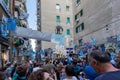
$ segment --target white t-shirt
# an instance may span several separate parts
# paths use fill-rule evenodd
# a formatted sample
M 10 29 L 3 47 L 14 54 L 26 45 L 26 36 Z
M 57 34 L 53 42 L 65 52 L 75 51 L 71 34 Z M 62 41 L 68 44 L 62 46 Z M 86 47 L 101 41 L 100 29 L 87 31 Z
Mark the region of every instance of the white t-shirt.
M 34 72 L 40 69 L 40 67 L 35 67 L 34 69 L 33 67 L 33 72 Z
M 74 76 L 70 79 L 62 79 L 65 80 L 76 80 L 78 79 Z

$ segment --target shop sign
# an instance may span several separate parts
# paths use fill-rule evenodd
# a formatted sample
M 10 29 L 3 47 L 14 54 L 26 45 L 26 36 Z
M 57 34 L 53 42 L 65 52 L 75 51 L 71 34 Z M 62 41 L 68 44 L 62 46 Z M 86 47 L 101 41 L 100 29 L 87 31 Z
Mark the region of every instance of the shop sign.
M 73 50 L 73 48 L 66 48 L 66 50 Z
M 72 54 L 73 52 L 73 48 L 66 48 L 66 53 Z

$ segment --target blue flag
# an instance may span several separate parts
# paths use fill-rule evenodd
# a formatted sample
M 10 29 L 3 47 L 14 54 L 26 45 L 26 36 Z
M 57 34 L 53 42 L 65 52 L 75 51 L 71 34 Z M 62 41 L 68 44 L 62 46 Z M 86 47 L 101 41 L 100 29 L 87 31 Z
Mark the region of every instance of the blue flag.
M 32 56 L 34 54 L 36 53 L 33 51 L 31 51 Z
M 36 53 L 32 50 L 33 51 L 28 51 L 27 53 L 28 55 L 32 55 Z
M 8 33 L 7 35 L 7 25 L 8 24 L 4 23 L 2 34 L 3 37 L 7 37 Z
M 42 50 L 40 50 L 40 54 L 44 54 L 44 51 Z
M 81 51 L 77 54 L 79 54 L 79 57 L 83 57 L 84 55 L 82 51 Z
M 91 42 L 92 40 L 91 45 L 93 45 L 91 46 L 96 45 L 97 42 L 96 41 L 92 36 L 91 38 Z
M 13 50 L 13 53 L 16 53 L 17 51 L 15 47 Z
M 16 29 L 16 24 L 17 26 L 16 22 L 17 24 L 17 19 L 13 18 L 9 18 L 7 22 L 7 24 L 8 30 L 15 31 Z
M 7 31 L 7 23 L 5 23 L 3 29 L 6 33 Z

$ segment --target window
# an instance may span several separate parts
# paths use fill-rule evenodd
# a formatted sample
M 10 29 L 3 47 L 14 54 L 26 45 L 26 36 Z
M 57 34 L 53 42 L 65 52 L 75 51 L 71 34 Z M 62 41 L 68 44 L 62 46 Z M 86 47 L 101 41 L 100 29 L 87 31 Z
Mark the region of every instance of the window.
M 83 9 L 81 9 L 80 12 L 80 16 L 83 16 Z
M 67 17 L 67 23 L 70 23 L 70 17 Z
M 81 9 L 80 12 L 75 15 L 75 20 L 77 20 L 78 18 L 78 21 L 80 17 L 83 16 L 83 9 Z
M 60 10 L 59 11 L 61 10 L 60 4 L 56 4 L 56 10 Z
M 9 0 L 4 0 L 5 4 L 8 5 Z
M 69 11 L 70 7 L 68 6 L 66 6 L 66 11 Z
M 79 25 L 78 28 L 78 32 L 82 31 L 81 30 L 81 25 Z
M 70 30 L 68 28 L 66 32 L 67 32 L 67 35 L 70 35 Z
M 56 22 L 60 22 L 60 16 L 56 16 Z
M 81 25 L 81 29 L 83 32 L 84 28 L 84 23 L 82 23 Z
M 75 20 L 79 19 L 78 18 L 78 14 L 75 15 Z
M 84 30 L 84 23 L 81 23 L 80 25 L 76 27 L 76 33 L 80 33 L 79 32 Z
M 78 33 L 78 27 L 76 27 L 76 33 Z
M 81 1 L 80 0 L 76 0 L 77 4 Z

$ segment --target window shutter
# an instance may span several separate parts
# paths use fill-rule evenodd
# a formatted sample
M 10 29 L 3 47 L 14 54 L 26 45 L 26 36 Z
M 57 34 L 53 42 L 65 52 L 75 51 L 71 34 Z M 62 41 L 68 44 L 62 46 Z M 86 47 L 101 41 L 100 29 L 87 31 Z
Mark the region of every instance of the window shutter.
M 80 14 L 80 16 L 83 16 L 83 9 L 81 9 Z
M 66 11 L 69 11 L 70 7 L 68 6 L 66 6 Z
M 70 17 L 67 17 L 67 23 L 70 23 Z
M 60 16 L 56 16 L 56 21 L 59 22 L 60 22 Z
M 77 20 L 77 13 L 75 16 L 75 20 Z
M 5 4 L 8 5 L 8 0 L 4 0 Z
M 80 1 L 81 0 L 77 0 L 77 5 Z
M 76 27 L 76 33 L 78 33 L 78 27 Z
M 71 30 L 67 29 L 67 35 L 70 35 L 70 31 Z
M 81 30 L 84 30 L 84 23 L 82 23 L 81 26 Z

